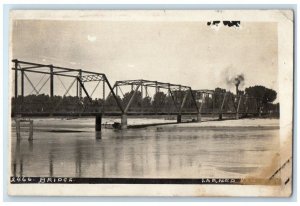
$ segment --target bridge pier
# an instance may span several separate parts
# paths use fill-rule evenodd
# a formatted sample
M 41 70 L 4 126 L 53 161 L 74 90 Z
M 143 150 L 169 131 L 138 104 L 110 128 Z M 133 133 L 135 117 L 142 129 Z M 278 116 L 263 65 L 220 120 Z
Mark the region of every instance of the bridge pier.
M 126 114 L 122 114 L 121 117 L 121 129 L 127 129 L 127 115 Z
M 178 114 L 177 117 L 177 123 L 181 123 L 181 114 Z
M 201 113 L 198 113 L 197 116 L 197 120 L 196 118 L 197 122 L 201 122 Z
M 219 115 L 219 120 L 222 120 L 223 118 L 222 119 L 223 115 L 221 112 Z
M 95 118 L 95 131 L 97 132 L 101 131 L 102 118 L 102 114 L 97 114 Z

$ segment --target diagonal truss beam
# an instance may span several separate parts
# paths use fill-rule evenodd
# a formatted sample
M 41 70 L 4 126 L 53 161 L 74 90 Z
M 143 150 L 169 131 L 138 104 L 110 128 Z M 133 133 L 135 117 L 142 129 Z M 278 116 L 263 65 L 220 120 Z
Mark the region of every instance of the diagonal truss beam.
M 84 91 L 90 102 L 92 103 L 92 100 L 85 87 L 83 83 L 79 77 L 77 77 L 77 81 L 79 82 L 81 87 Z
M 136 85 L 138 86 L 136 87 L 134 92 L 129 101 L 124 111 L 125 115 L 127 113 L 132 103 L 139 88 L 141 84 L 140 85 Z
M 25 78 L 26 78 L 36 93 L 38 94 L 38 90 L 36 88 L 30 80 L 26 73 L 24 73 Z
M 64 98 L 66 95 L 72 87 L 75 82 L 76 82 L 76 77 L 73 82 L 72 82 L 67 90 L 63 96 Z M 55 111 L 58 106 L 62 103 L 63 99 L 62 97 L 61 100 L 57 103 L 53 109 L 53 113 Z
M 43 84 L 38 91 L 38 95 L 39 93 L 49 80 L 50 78 L 49 76 Z
M 95 87 L 92 92 L 90 96 L 92 97 L 97 88 L 101 81 L 98 81 L 97 85 Z
M 170 88 L 169 87 L 169 92 L 171 96 L 173 102 L 177 112 L 179 112 L 179 110 L 175 100 L 175 98 Z
M 44 74 L 40 80 L 38 82 L 35 87 L 37 88 L 42 81 L 46 75 Z M 34 89 L 29 93 L 32 94 L 35 90 Z M 24 71 L 24 73 L 25 73 L 25 72 Z

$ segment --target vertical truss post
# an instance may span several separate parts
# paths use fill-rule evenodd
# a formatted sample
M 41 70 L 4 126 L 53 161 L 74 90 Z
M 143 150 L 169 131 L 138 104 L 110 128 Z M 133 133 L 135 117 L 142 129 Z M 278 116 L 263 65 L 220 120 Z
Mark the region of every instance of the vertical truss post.
M 148 97 L 148 89 L 146 85 L 145 87 L 145 91 L 146 95 L 144 96 Z
M 166 94 L 168 94 L 167 98 L 168 96 L 168 100 L 167 104 L 168 102 L 167 106 L 168 110 L 166 111 L 168 111 L 168 115 L 170 115 L 171 110 L 170 109 L 170 102 L 169 102 L 171 95 L 170 94 L 169 87 L 170 87 L 168 84 L 168 91 L 167 89 L 168 93 Z
M 141 81 L 141 111 L 143 114 L 143 84 Z
M 82 99 L 82 88 L 81 84 L 82 74 L 82 70 L 79 70 L 79 80 L 78 81 L 79 85 L 78 83 L 79 89 L 78 87 L 79 93 L 79 98 Z
M 156 80 L 155 84 L 156 94 L 159 92 L 158 86 L 158 82 Z
M 24 98 L 24 69 L 22 69 L 21 72 L 21 90 L 22 102 Z
M 132 82 L 131 84 L 131 93 L 133 90 L 133 86 L 134 86 Z
M 53 97 L 54 95 L 54 80 L 53 69 L 53 65 L 48 66 L 50 67 L 50 97 Z
M 77 79 L 76 84 L 76 95 L 78 99 L 79 96 L 79 83 Z
M 105 82 L 103 79 L 103 98 L 102 96 L 103 102 L 102 107 L 102 111 L 104 114 L 104 110 L 105 108 L 104 109 L 105 105 L 105 101 L 104 103 L 105 99 Z
M 18 69 L 17 71 L 18 67 L 18 60 L 14 60 L 15 66 L 14 64 L 15 70 L 15 100 L 17 100 L 18 94 Z
M 227 92 L 225 92 L 224 95 L 223 99 L 219 112 L 219 120 L 222 120 L 223 111 L 223 107 L 225 102 Z
M 244 103 L 245 111 L 245 115 L 243 116 L 247 117 L 248 115 L 248 107 L 249 109 L 248 104 L 248 95 L 246 95 L 246 98 Z
M 214 113 L 215 100 L 215 96 L 213 92 L 212 94 L 212 113 Z
M 182 90 L 181 85 L 179 85 L 179 86 L 179 97 L 181 100 L 182 96 L 181 90 Z

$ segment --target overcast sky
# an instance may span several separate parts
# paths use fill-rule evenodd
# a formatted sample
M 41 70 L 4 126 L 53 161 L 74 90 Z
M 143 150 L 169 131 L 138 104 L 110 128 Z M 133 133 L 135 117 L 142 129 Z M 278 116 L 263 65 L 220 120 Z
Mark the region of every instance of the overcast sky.
M 13 57 L 22 60 L 94 71 L 105 73 L 112 85 L 116 80 L 143 79 L 154 80 L 180 84 L 190 86 L 194 89 L 212 89 L 220 87 L 234 91 L 234 87 L 226 84 L 226 79 L 242 73 L 245 77 L 244 87 L 256 85 L 263 85 L 278 91 L 277 72 L 278 68 L 277 41 L 277 23 L 261 23 L 241 22 L 241 27 L 239 28 L 221 26 L 217 29 L 207 25 L 207 22 L 130 22 L 76 21 L 55 21 L 19 20 L 13 22 Z

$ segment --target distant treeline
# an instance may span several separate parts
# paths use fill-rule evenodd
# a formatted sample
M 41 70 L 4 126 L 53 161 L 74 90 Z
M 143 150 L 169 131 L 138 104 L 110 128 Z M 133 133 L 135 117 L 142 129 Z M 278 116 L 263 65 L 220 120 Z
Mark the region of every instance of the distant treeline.
M 16 99 L 12 98 L 12 113 L 25 112 L 48 112 L 52 113 L 57 112 L 93 112 L 112 111 L 118 112 L 119 110 L 117 103 L 113 95 L 108 96 L 106 100 L 95 98 L 90 101 L 87 97 L 80 98 L 75 96 L 55 96 L 51 98 L 49 95 L 43 94 L 37 95 L 30 95 L 22 97 L 20 96 Z M 180 106 L 186 91 L 173 91 L 173 95 L 169 95 L 163 92 L 157 92 L 152 98 L 148 96 L 142 98 L 141 92 L 137 91 L 130 107 L 129 111 L 134 111 L 138 112 L 142 111 L 147 112 L 176 112 Z M 239 91 L 239 96 L 243 96 L 240 102 L 239 111 L 258 112 L 260 110 L 265 113 L 279 113 L 279 103 L 275 104 L 271 103 L 276 99 L 277 93 L 273 90 L 261 86 L 247 87 L 244 91 Z M 232 112 L 236 111 L 239 99 L 232 93 L 221 88 L 216 88 L 213 95 L 206 95 L 193 92 L 193 95 L 196 101 L 197 106 L 202 109 L 202 112 L 218 112 L 223 102 L 223 111 Z M 184 112 L 192 111 L 196 111 L 195 104 L 191 95 L 189 94 L 186 99 L 183 109 Z M 125 109 L 133 94 L 134 90 L 130 92 L 125 93 L 123 97 L 117 96 L 119 101 Z M 226 93 L 226 99 L 223 98 Z

